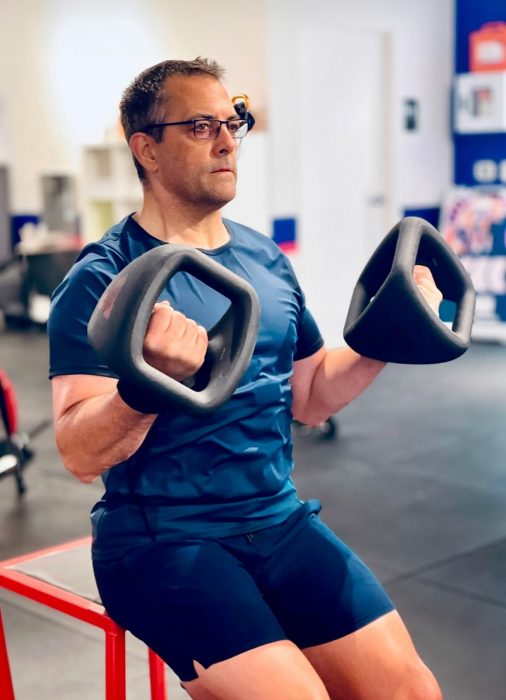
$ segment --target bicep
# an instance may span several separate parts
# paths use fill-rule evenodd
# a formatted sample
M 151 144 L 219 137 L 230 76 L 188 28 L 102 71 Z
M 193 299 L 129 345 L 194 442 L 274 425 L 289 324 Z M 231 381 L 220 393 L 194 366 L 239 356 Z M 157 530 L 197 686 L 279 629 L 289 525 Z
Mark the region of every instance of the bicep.
M 293 400 L 292 407 L 294 418 L 300 415 L 303 409 L 307 405 L 310 395 L 314 377 L 318 368 L 326 355 L 327 351 L 325 347 L 321 347 L 318 351 L 307 357 L 300 360 L 295 361 L 293 367 L 293 372 L 291 380 Z
M 53 411 L 55 426 L 70 408 L 88 399 L 101 395 L 114 392 L 118 379 L 103 376 L 93 375 L 85 375 L 74 374 L 70 375 L 60 375 L 53 377 L 51 381 L 52 389 Z

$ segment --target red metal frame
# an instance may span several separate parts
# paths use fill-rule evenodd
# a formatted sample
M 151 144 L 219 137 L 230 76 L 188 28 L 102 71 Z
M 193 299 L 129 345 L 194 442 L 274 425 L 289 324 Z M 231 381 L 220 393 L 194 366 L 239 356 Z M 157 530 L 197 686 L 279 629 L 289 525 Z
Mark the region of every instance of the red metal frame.
M 8 438 L 17 431 L 18 415 L 16 397 L 13 385 L 6 372 L 0 369 L 0 410 L 7 434 Z
M 105 635 L 106 700 L 126 700 L 125 645 L 125 631 L 108 616 L 103 606 L 80 596 L 12 568 L 17 565 L 31 561 L 47 555 L 64 552 L 86 544 L 91 544 L 91 537 L 86 537 L 16 557 L 0 562 L 0 587 L 4 588 L 77 619 L 102 629 Z M 149 649 L 149 667 L 151 687 L 151 700 L 167 700 L 164 661 Z M 0 615 L 0 700 L 15 700 L 10 671 L 2 621 Z
M 4 631 L 2 616 L 0 610 L 0 697 L 3 700 L 15 700 L 11 674 Z

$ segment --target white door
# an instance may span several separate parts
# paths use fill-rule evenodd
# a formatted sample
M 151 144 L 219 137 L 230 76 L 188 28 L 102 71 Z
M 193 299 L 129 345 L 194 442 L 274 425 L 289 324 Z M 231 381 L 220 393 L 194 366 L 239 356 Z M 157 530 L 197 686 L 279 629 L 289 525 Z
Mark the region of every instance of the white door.
M 389 201 L 389 153 L 388 134 L 389 122 L 387 113 L 389 77 L 388 64 L 389 49 L 387 37 L 380 33 L 361 31 L 344 31 L 315 24 L 304 26 L 300 34 L 297 71 L 298 91 L 295 113 L 298 121 L 299 176 L 300 252 L 296 266 L 307 296 L 308 305 L 317 319 L 326 341 L 331 344 L 342 343 L 342 332 L 350 299 L 357 277 L 379 241 L 386 235 Z

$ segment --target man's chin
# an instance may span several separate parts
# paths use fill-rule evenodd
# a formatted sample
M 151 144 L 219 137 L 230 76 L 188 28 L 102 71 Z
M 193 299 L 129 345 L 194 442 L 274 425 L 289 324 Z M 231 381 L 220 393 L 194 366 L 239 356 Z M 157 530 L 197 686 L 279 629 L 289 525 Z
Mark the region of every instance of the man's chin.
M 205 198 L 210 205 L 216 206 L 220 208 L 224 206 L 230 202 L 235 198 L 236 194 L 235 188 L 229 191 L 224 191 L 208 193 L 208 197 Z

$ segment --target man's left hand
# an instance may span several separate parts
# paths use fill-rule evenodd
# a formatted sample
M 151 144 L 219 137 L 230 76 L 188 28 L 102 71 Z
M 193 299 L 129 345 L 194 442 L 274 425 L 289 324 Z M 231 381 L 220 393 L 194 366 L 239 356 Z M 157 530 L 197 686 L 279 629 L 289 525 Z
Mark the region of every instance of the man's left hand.
M 440 303 L 443 299 L 443 295 L 436 285 L 431 271 L 428 267 L 420 265 L 414 265 L 413 278 L 415 283 L 425 300 L 434 312 L 438 315 Z

